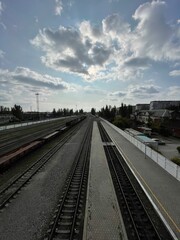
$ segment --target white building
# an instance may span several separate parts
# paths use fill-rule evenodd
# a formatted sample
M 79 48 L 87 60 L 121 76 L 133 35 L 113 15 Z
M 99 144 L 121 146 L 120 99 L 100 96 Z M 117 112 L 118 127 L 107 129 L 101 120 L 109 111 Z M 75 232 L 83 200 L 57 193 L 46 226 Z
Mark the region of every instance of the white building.
M 153 101 L 149 103 L 151 104 L 150 105 L 149 110 L 164 109 L 166 109 L 172 106 L 180 106 L 180 101 Z

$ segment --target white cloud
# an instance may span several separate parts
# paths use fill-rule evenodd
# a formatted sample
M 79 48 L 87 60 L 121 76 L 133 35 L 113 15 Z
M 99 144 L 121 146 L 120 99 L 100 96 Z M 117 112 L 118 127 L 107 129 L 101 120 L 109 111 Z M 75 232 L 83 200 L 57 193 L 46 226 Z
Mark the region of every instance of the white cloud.
M 166 91 L 165 97 L 167 97 L 167 99 L 178 100 L 179 100 L 180 86 L 171 86 L 170 88 L 169 86 L 167 93 Z
M 107 91 L 100 89 L 92 87 L 88 85 L 88 86 L 83 87 L 82 90 L 83 90 L 85 94 L 91 94 L 94 95 L 92 94 L 99 95 L 107 95 Z
M 143 72 L 152 66 L 155 61 L 180 61 L 180 26 L 178 23 L 171 25 L 166 21 L 165 14 L 166 3 L 162 1 L 151 1 L 138 6 L 132 18 L 136 21 L 136 25 L 132 31 L 130 24 L 126 22 L 117 14 L 113 14 L 107 17 L 98 25 L 94 25 L 87 21 L 83 21 L 76 27 L 66 27 L 60 26 L 58 30 L 46 29 L 40 30 L 36 37 L 30 41 L 33 45 L 42 50 L 44 54 L 41 58 L 42 62 L 47 66 L 59 71 L 76 74 L 89 81 L 93 81 L 102 79 L 107 80 L 117 79 L 122 80 L 131 79 L 143 76 Z
M 113 38 L 119 38 L 125 34 L 130 33 L 131 29 L 130 30 L 130 25 L 122 20 L 120 16 L 117 14 L 113 14 L 109 16 L 102 21 L 103 31 L 104 33 L 109 35 Z
M 180 41 L 179 26 L 177 25 L 171 26 L 166 20 L 165 15 L 165 11 L 166 3 L 162 1 L 152 1 L 150 4 L 150 2 L 140 5 L 133 16 L 134 19 L 138 21 L 138 24 L 134 31 L 134 38 L 132 42 L 132 50 L 136 57 L 148 57 L 156 61 L 157 60 L 161 61 L 170 60 L 180 60 Z
M 122 91 L 117 91 L 115 92 L 109 93 L 109 96 L 112 97 L 116 97 L 120 98 L 125 97 L 127 93 Z
M 34 108 L 35 106 L 35 93 L 39 92 L 41 101 L 44 105 L 44 109 L 50 109 L 49 103 L 49 99 L 52 99 L 52 96 L 57 98 L 59 93 L 64 94 L 73 93 L 83 89 L 81 87 L 75 84 L 68 83 L 64 81 L 60 78 L 55 77 L 45 74 L 41 74 L 37 72 L 33 71 L 28 68 L 21 67 L 17 67 L 12 71 L 5 69 L 0 69 L 0 95 L 3 103 L 10 105 L 8 106 L 13 106 L 15 102 L 20 105 L 24 104 L 25 107 L 29 109 L 29 105 L 30 105 L 32 101 Z M 48 101 L 48 106 L 45 105 Z M 53 102 L 51 105 L 53 106 Z
M 169 72 L 169 76 L 176 77 L 176 76 L 180 76 L 180 70 L 172 70 L 174 71 Z
M 4 9 L 1 1 L 0 2 L 0 15 L 1 15 Z
M 4 30 L 8 30 L 7 29 L 6 25 L 2 22 L 0 22 L 0 24 Z
M 147 102 L 153 100 L 156 96 L 158 99 L 159 94 L 161 94 L 160 87 L 150 83 L 152 81 L 146 81 L 148 82 L 141 85 L 137 84 L 130 84 L 126 89 L 126 90 L 117 91 L 108 93 L 107 98 L 107 100 L 112 101 L 118 101 L 125 102 L 129 104 L 134 104 L 138 102 L 143 102 L 143 101 Z
M 171 100 L 179 100 L 180 86 L 178 86 L 174 85 L 174 86 L 169 87 L 161 91 L 159 95 L 158 96 L 157 101 L 158 99 Z
M 34 45 L 42 49 L 46 54 L 46 55 L 41 58 L 43 63 L 47 66 L 54 68 L 54 69 L 66 72 L 70 72 L 87 75 L 89 74 L 88 70 L 93 71 L 98 71 L 103 69 L 103 64 L 107 61 L 111 54 L 112 50 L 102 42 L 96 42 L 92 44 L 91 40 L 82 34 L 78 29 L 72 28 L 66 28 L 61 26 L 56 32 L 50 29 L 44 29 L 30 42 Z M 99 67 L 92 70 L 92 66 Z
M 42 74 L 38 73 L 27 68 L 22 67 L 18 67 L 13 71 L 12 71 L 0 69 L 0 83 L 2 84 L 6 84 L 14 86 L 20 86 L 24 89 L 25 88 L 29 88 L 31 92 L 32 91 L 37 91 L 37 89 L 42 90 L 40 89 L 45 89 L 52 92 L 60 90 L 60 91 L 64 90 L 65 91 L 75 91 L 75 85 L 67 83 L 60 78 L 49 76 L 51 75 Z
M 3 29 L 6 30 L 7 29 L 6 25 L 2 22 L 1 21 L 1 17 L 2 13 L 4 10 L 4 4 L 2 4 L 1 0 L 0 3 L 0 27 L 1 25 Z
M 63 5 L 62 0 L 55 0 L 55 5 L 56 3 L 55 10 L 55 15 L 57 15 L 61 16 L 63 9 Z

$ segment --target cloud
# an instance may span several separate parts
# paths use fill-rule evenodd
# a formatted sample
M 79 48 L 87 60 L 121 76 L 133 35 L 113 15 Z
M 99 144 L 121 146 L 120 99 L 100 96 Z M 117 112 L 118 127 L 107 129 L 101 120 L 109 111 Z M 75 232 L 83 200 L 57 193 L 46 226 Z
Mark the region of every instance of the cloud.
M 34 19 L 35 19 L 35 23 L 38 24 L 39 22 L 39 20 L 37 16 L 35 16 Z
M 61 16 L 63 9 L 63 5 L 62 0 L 55 0 L 56 5 L 55 8 L 55 15 L 57 15 Z
M 0 49 L 0 59 L 3 59 L 5 54 L 5 52 Z
M 64 82 L 59 78 L 55 78 L 48 75 L 42 75 L 27 68 L 19 67 L 18 66 L 12 74 L 11 72 L 11 75 L 13 78 L 14 79 L 21 83 L 28 85 L 36 86 L 41 87 L 45 87 L 51 89 L 64 90 L 68 88 L 66 83 Z
M 57 90 L 75 91 L 74 86 L 65 82 L 60 78 L 53 77 L 49 75 L 44 74 L 40 74 L 27 68 L 22 67 L 18 67 L 13 71 L 12 71 L 0 69 L 0 83 L 10 84 L 18 86 L 20 85 L 24 88 L 29 87 L 31 90 L 35 88 L 35 92 L 37 88 L 39 89 L 44 88 L 53 91 Z
M 0 16 L 4 10 L 1 0 L 0 3 Z
M 126 59 L 124 63 L 127 67 L 133 67 L 144 68 L 148 68 L 150 65 L 150 59 L 148 58 L 135 57 L 131 57 L 131 58 Z
M 113 37 L 119 37 L 124 34 L 129 33 L 130 33 L 131 29 L 130 30 L 130 25 L 122 20 L 122 18 L 118 15 L 120 14 L 113 14 L 111 15 L 110 15 L 102 21 L 103 30 L 105 34 L 110 34 L 112 38 Z
M 0 95 L 3 103 L 7 104 L 12 107 L 16 101 L 16 104 L 24 105 L 26 109 L 29 108 L 30 104 L 35 105 L 35 93 L 39 92 L 40 96 L 40 101 L 44 103 L 44 108 L 48 110 L 49 106 L 49 101 L 47 106 L 47 102 L 51 96 L 56 97 L 60 94 L 66 94 L 76 92 L 78 92 L 79 89 L 82 90 L 78 85 L 65 82 L 61 78 L 55 77 L 45 74 L 41 74 L 37 72 L 33 71 L 28 68 L 21 67 L 17 67 L 12 71 L 5 69 L 0 69 Z M 52 108 L 54 103 L 51 103 Z
M 92 66 L 98 66 L 99 68 L 95 70 L 103 69 L 104 63 L 108 60 L 111 54 L 112 50 L 103 43 L 101 42 L 96 42 L 92 44 L 90 39 L 85 36 L 83 36 L 81 32 L 74 28 L 66 28 L 61 26 L 56 32 L 50 29 L 43 29 L 31 42 L 31 43 L 44 51 L 47 54 L 41 58 L 43 63 L 47 66 L 65 72 L 70 72 L 87 75 L 89 74 L 89 71 Z
M 61 26 L 55 30 L 48 28 L 41 29 L 34 39 L 30 40 L 31 44 L 42 50 L 41 60 L 46 66 L 61 72 L 77 74 L 87 81 L 119 79 L 120 80 L 139 78 L 143 76 L 143 72 L 150 68 L 157 61 L 167 62 L 168 61 L 180 62 L 180 26 L 178 22 L 171 24 L 167 21 L 165 15 L 166 3 L 160 0 L 145 3 L 139 6 L 134 13 L 132 17 L 135 22 L 134 29 L 117 14 L 113 14 L 108 16 L 97 25 L 90 23 L 90 21 L 83 21 L 75 27 L 67 27 Z M 56 3 L 63 3 L 60 1 L 56 0 Z
M 180 76 L 180 70 L 172 70 L 174 71 L 169 72 L 169 76 L 176 77 L 176 76 Z
M 2 22 L 1 21 L 1 17 L 2 13 L 4 10 L 4 6 L 0 0 L 0 27 L 1 25 L 3 29 L 6 30 L 7 29 L 6 25 Z
M 150 58 L 156 61 L 172 60 L 172 61 L 176 60 L 180 60 L 180 44 L 179 25 L 171 25 L 166 21 L 165 14 L 166 3 L 163 1 L 152 1 L 150 4 L 150 2 L 140 5 L 133 15 L 133 17 L 138 23 L 137 27 L 135 28 L 134 33 L 133 40 L 131 44 L 132 46 L 132 50 L 136 56 L 145 56 Z
M 167 97 L 169 99 L 175 100 L 179 100 L 180 86 L 173 86 L 169 87 L 167 92 L 166 93 L 165 97 Z
M 138 101 L 140 99 L 150 99 L 159 94 L 159 87 L 151 84 L 137 85 L 139 84 L 134 85 L 132 84 L 128 86 L 126 91 L 117 91 L 109 93 L 108 95 L 110 99 L 111 100 L 115 98 L 117 101 L 120 97 L 122 99 L 123 97 L 123 101 L 129 99 L 127 100 L 132 99 Z
M 88 86 L 83 87 L 83 92 L 84 90 L 85 94 L 90 94 L 103 95 L 107 95 L 107 91 L 100 89 L 92 87 L 88 85 Z
M 116 92 L 109 93 L 109 96 L 112 97 L 117 97 L 121 98 L 126 96 L 127 93 L 125 92 L 120 91 L 116 91 Z
M 159 87 L 154 85 L 150 85 L 146 84 L 147 85 L 131 85 L 128 87 L 128 91 L 127 96 L 128 98 L 137 99 L 147 99 L 152 98 L 158 94 L 159 94 L 160 90 L 159 92 L 160 88 Z
M 7 91 L 1 89 L 0 92 L 0 102 L 7 103 L 11 100 L 12 100 L 12 96 L 11 95 L 10 96 L 8 92 L 7 94 Z

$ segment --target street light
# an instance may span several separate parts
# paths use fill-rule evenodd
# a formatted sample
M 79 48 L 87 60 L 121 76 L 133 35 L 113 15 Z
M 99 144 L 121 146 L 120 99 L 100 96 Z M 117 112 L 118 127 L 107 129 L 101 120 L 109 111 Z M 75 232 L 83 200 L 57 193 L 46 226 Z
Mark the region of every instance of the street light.
M 38 120 L 39 118 L 39 93 L 35 93 L 36 97 L 37 110 L 38 116 Z

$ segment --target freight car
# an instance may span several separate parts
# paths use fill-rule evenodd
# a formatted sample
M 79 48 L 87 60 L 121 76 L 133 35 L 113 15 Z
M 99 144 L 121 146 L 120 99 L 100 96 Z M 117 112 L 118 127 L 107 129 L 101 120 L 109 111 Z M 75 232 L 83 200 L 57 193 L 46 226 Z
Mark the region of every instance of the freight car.
M 77 118 L 70 121 L 65 124 L 67 125 L 41 138 L 34 140 L 34 141 L 24 145 L 6 154 L 0 156 L 0 172 L 3 171 L 14 162 L 21 158 L 23 156 L 29 153 L 38 148 L 47 142 L 63 133 L 81 121 L 85 119 L 85 116 L 84 116 Z
M 1 172 L 7 169 L 11 164 L 15 162 L 23 156 L 32 151 L 40 147 L 43 143 L 42 141 L 38 140 L 37 140 L 27 144 L 26 144 L 16 149 L 15 150 L 1 156 L 0 157 L 0 172 Z
M 66 126 L 69 127 L 71 127 L 84 120 L 86 117 L 84 114 L 83 116 L 81 116 L 70 121 L 66 122 Z

